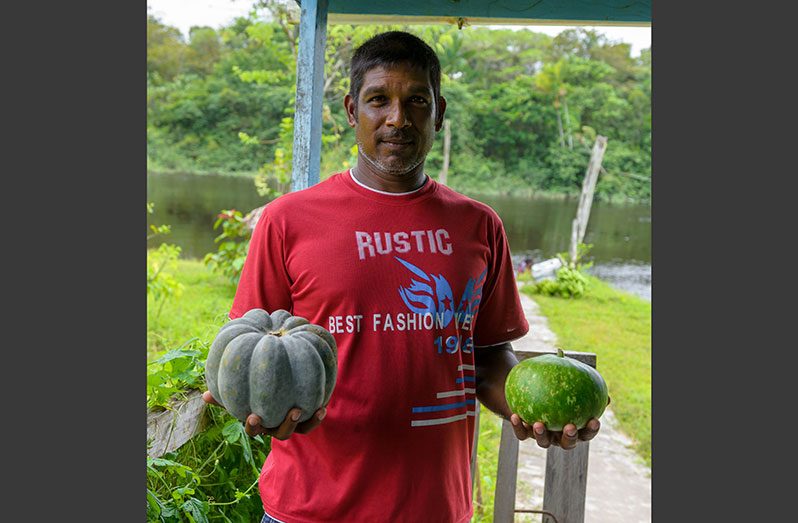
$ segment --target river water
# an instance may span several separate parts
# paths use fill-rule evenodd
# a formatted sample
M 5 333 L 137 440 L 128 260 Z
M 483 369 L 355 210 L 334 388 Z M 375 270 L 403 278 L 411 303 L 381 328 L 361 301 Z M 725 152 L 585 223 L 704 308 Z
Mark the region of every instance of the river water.
M 148 215 L 147 224 L 170 224 L 172 232 L 168 235 L 151 240 L 149 246 L 154 246 L 163 241 L 180 245 L 183 257 L 200 259 L 207 253 L 215 250 L 214 238 L 219 233 L 211 228 L 220 210 L 235 208 L 245 213 L 268 202 L 257 194 L 252 178 L 233 176 L 147 173 L 147 201 L 154 203 L 154 214 Z M 593 246 L 587 258 L 594 263 L 589 272 L 618 288 L 651 300 L 651 213 L 648 205 L 614 204 L 595 201 L 592 206 L 584 241 Z M 514 261 L 518 262 L 530 256 L 536 263 L 568 250 L 572 220 L 575 216 L 578 200 L 470 194 L 468 195 L 491 206 L 500 216 L 505 226 Z

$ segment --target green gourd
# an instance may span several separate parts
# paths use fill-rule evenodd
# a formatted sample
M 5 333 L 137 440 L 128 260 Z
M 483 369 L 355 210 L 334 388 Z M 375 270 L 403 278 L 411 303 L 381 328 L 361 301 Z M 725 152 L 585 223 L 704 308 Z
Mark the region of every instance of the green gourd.
M 233 416 L 244 422 L 251 412 L 261 417 L 261 424 L 268 428 L 277 427 L 283 422 L 289 410 L 298 406 L 303 412 L 298 422 L 306 421 L 321 407 L 328 403 L 335 385 L 337 372 L 337 346 L 333 336 L 324 328 L 310 323 L 305 319 L 281 309 L 270 314 L 262 309 L 252 309 L 239 318 L 229 321 L 220 329 L 212 343 L 206 363 L 205 374 L 208 389 L 216 400 Z
M 547 354 L 525 359 L 512 368 L 506 379 L 505 386 L 505 393 L 509 408 L 530 425 L 538 421 L 542 421 L 548 430 L 561 431 L 567 423 L 573 423 L 579 429 L 583 428 L 591 418 L 598 418 L 603 414 L 608 402 L 608 389 L 605 381 L 595 368 L 565 355 L 559 348 L 557 355 Z

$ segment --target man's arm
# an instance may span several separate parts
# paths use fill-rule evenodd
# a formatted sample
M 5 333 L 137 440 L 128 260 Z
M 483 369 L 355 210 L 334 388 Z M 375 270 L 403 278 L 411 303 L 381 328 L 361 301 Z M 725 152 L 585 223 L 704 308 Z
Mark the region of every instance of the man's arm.
M 518 365 L 518 360 L 509 342 L 502 344 L 486 347 L 478 347 L 474 349 L 477 399 L 491 411 L 510 421 L 519 440 L 523 440 L 533 436 L 540 447 L 546 448 L 553 444 L 564 449 L 574 448 L 578 440 L 586 441 L 594 438 L 600 427 L 599 419 L 592 418 L 585 427 L 577 431 L 576 426 L 572 424 L 565 425 L 562 432 L 548 431 L 542 422 L 536 421 L 531 425 L 521 420 L 519 416 L 512 412 L 506 400 L 505 391 L 506 378 L 513 366 Z

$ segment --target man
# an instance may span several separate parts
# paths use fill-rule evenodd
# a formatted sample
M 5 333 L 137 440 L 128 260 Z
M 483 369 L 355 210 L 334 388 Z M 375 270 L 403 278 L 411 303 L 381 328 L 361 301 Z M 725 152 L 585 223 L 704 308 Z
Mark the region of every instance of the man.
M 571 424 L 560 433 L 550 432 L 539 422 L 530 427 L 508 409 L 504 394 L 504 380 L 516 361 L 510 342 L 529 331 L 514 279 L 512 260 L 501 221 L 492 209 L 437 183 L 424 173 L 425 158 L 442 123 L 447 103 L 440 93 L 440 65 L 433 50 L 409 33 L 391 32 L 375 36 L 355 51 L 351 66 L 351 90 L 343 102 L 359 148 L 356 166 L 307 189 L 279 197 L 265 208 L 253 235 L 230 315 L 233 319 L 254 308 L 287 310 L 331 331 L 338 345 L 339 365 L 336 387 L 329 403 L 301 424 L 299 409 L 291 409 L 281 426 L 267 429 L 253 413 L 246 422 L 247 433 L 272 435 L 272 448 L 258 482 L 266 514 L 263 521 L 314 523 L 324 521 L 380 522 L 385 521 L 466 522 L 472 517 L 470 465 L 477 399 L 492 411 L 510 420 L 519 439 L 534 437 L 540 446 L 558 445 L 566 449 L 595 436 L 600 424 L 595 418 L 580 432 Z M 205 401 L 215 402 L 207 391 Z

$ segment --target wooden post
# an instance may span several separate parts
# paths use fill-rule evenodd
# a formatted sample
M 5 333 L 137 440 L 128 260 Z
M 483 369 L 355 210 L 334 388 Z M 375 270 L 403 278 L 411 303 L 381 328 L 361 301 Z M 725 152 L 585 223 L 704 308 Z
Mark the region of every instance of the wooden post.
M 589 442 L 580 442 L 573 450 L 563 450 L 558 447 L 549 447 L 547 451 L 544 490 L 543 510 L 554 514 L 558 523 L 580 523 L 584 521 L 589 446 Z M 542 523 L 555 523 L 553 519 L 544 515 Z
M 443 124 L 444 128 L 443 158 L 443 163 L 441 171 L 439 175 L 439 183 L 446 185 L 450 156 L 451 132 L 451 123 L 449 119 L 445 119 Z
M 577 245 L 583 241 L 593 199 L 594 191 L 602 161 L 607 145 L 607 138 L 600 135 L 596 138 L 584 179 L 576 216 L 572 225 L 572 231 L 571 242 L 569 252 L 571 264 L 576 259 L 577 249 Z
M 495 495 L 494 500 L 494 523 L 512 523 L 514 520 L 516 493 L 518 458 L 519 452 L 519 441 L 515 435 L 511 423 L 507 420 L 503 420 L 501 434 Z
M 296 191 L 306 188 L 319 182 L 320 166 L 323 88 L 328 7 L 329 0 L 302 0 L 301 7 L 299 45 L 297 56 L 297 68 L 292 177 L 292 190 Z
M 477 463 L 478 449 L 479 427 L 480 419 L 480 404 L 478 400 L 475 400 L 475 421 L 471 462 L 471 464 L 472 494 L 473 492 L 478 473 L 478 467 Z

